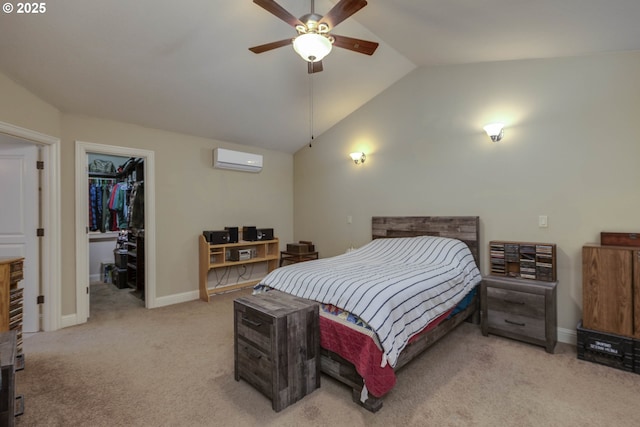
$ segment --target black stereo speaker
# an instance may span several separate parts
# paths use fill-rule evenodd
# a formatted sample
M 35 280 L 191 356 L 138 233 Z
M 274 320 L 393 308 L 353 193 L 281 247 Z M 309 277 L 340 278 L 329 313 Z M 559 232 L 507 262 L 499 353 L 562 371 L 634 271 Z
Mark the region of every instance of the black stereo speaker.
M 225 227 L 225 230 L 227 230 L 229 234 L 229 239 L 228 243 L 237 243 L 239 240 L 239 231 L 238 227 Z
M 254 241 L 258 240 L 257 235 L 257 230 L 255 226 L 244 226 L 243 229 L 243 240 L 248 241 Z
M 257 229 L 257 240 L 261 241 L 268 240 L 273 240 L 274 238 L 274 233 L 273 228 L 260 228 L 262 229 Z
M 203 235 L 204 235 L 206 240 L 211 244 L 224 244 L 229 242 L 229 232 L 226 230 L 217 230 L 213 231 L 203 231 Z

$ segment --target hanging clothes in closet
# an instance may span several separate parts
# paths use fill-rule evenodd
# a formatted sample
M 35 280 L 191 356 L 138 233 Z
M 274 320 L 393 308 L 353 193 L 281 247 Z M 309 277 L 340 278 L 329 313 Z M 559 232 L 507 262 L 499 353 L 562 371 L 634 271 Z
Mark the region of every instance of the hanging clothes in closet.
M 126 182 L 120 182 L 115 184 L 112 190 L 109 205 L 109 209 L 115 213 L 115 229 L 111 230 L 128 229 L 128 224 L 127 220 L 128 212 L 128 201 L 127 192 L 129 189 L 129 184 Z
M 128 220 L 129 220 L 129 226 L 134 229 L 144 229 L 144 181 L 138 181 L 133 183 L 130 198 L 130 204 Z
M 113 178 L 103 178 L 99 179 L 90 179 L 89 184 L 89 227 L 91 231 L 99 231 L 104 232 L 110 230 L 109 225 L 110 224 L 109 219 L 111 215 L 105 201 L 107 201 L 113 186 Z
M 89 186 L 89 226 L 91 231 L 116 231 L 128 228 L 128 219 L 129 201 L 128 192 L 130 185 L 126 182 L 113 183 L 106 179 L 91 179 Z
M 97 159 L 89 165 L 89 227 L 91 231 L 118 231 L 132 228 L 139 229 L 144 229 L 144 196 L 142 176 L 143 176 L 142 159 L 130 158 L 116 169 L 110 161 L 104 161 Z M 108 172 L 103 171 L 103 164 L 112 164 Z

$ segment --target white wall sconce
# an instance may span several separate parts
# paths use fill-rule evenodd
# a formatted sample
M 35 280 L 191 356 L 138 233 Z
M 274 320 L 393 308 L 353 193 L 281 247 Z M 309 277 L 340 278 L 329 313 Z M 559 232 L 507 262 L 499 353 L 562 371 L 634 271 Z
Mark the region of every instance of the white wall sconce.
M 352 152 L 354 153 L 350 153 L 350 156 L 356 165 L 359 164 L 364 163 L 366 159 L 366 157 L 365 153 L 361 152 Z
M 504 123 L 493 123 L 487 125 L 483 128 L 486 132 L 493 142 L 498 142 L 503 138 L 504 132 Z

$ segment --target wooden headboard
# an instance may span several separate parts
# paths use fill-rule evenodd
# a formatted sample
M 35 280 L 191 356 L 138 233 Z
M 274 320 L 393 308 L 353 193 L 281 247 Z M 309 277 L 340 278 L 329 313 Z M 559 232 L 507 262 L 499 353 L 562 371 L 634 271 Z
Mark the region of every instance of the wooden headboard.
M 448 216 L 426 217 L 402 217 L 394 216 L 392 217 L 372 217 L 372 238 L 412 237 L 425 235 L 446 237 L 460 240 L 467 244 L 473 255 L 477 266 L 480 266 L 479 257 L 480 252 L 479 229 L 479 217 L 475 216 Z

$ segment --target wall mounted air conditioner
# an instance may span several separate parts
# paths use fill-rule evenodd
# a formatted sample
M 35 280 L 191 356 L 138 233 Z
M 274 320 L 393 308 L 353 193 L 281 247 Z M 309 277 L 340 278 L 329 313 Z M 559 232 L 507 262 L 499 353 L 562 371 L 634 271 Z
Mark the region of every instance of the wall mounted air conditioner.
M 214 160 L 213 164 L 214 168 L 244 171 L 256 173 L 262 171 L 263 161 L 263 156 L 261 155 L 236 151 L 220 148 L 216 148 L 214 151 Z

